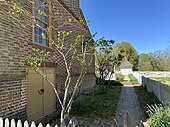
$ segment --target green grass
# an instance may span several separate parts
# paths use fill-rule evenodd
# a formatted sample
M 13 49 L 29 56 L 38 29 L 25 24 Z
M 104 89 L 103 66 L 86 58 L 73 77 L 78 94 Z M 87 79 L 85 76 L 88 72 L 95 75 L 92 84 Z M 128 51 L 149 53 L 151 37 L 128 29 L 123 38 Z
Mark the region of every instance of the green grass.
M 96 85 L 100 85 L 113 86 L 123 86 L 123 85 L 120 81 L 110 80 L 105 80 L 98 78 L 96 78 Z
M 170 86 L 170 77 L 152 77 L 151 79 L 155 80 L 153 79 L 155 79 L 159 81 L 164 84 L 166 84 Z
M 119 97 L 121 91 L 121 87 L 117 86 L 112 86 L 109 88 L 104 86 L 100 86 L 95 92 L 83 100 L 79 101 L 73 103 L 71 113 L 71 115 L 78 116 L 87 117 L 98 118 L 102 118 L 111 119 L 115 116 L 117 108 Z

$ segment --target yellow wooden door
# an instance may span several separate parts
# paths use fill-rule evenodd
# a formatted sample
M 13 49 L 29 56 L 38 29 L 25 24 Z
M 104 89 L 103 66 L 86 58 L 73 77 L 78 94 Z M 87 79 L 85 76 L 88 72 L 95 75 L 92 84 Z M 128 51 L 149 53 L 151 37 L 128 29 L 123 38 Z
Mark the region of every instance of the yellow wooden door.
M 31 121 L 35 120 L 40 117 L 43 116 L 43 94 L 40 94 L 39 92 L 42 88 L 43 80 L 41 76 L 37 74 L 34 70 L 30 69 L 27 69 L 27 75 L 28 73 L 27 78 L 27 112 L 28 120 Z
M 44 114 L 48 114 L 50 112 L 54 111 L 56 107 L 56 96 L 53 88 L 50 84 L 45 81 L 44 86 L 44 91 L 45 89 L 44 94 Z M 48 80 L 54 84 L 55 84 L 56 84 L 55 76 L 56 74 L 56 72 L 54 68 L 48 68 L 47 70 L 46 68 L 47 78 Z M 56 85 L 55 85 L 55 89 L 56 87 Z
M 27 83 L 28 87 L 27 88 L 28 94 L 27 109 L 28 121 L 34 121 L 47 114 L 55 110 L 56 108 L 56 97 L 52 86 L 48 83 L 38 74 L 34 70 L 29 68 L 28 70 L 27 68 L 27 74 L 28 72 L 27 79 Z M 46 68 L 45 71 L 47 75 L 48 80 L 54 84 L 56 83 L 55 76 L 56 78 L 56 73 L 55 68 Z M 44 70 L 43 68 L 42 70 Z

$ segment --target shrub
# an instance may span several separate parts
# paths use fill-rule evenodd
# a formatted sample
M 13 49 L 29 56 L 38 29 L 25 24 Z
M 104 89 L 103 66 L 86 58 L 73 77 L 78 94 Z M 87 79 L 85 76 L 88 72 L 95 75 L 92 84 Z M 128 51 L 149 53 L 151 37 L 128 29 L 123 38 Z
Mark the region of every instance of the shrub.
M 137 79 L 136 76 L 135 78 L 133 74 L 129 74 L 128 76 L 130 80 L 130 81 L 135 83 L 139 81 Z
M 116 77 L 116 81 L 123 82 L 124 80 L 124 75 L 120 74 L 117 74 Z
M 99 85 L 113 86 L 122 86 L 123 85 L 120 81 L 110 80 L 105 80 L 100 78 L 96 78 L 96 84 Z
M 156 105 L 157 104 L 150 106 L 148 104 L 148 114 L 150 118 L 149 117 L 149 121 L 152 127 L 170 127 L 170 107 L 167 105 L 158 104 Z
M 146 98 L 145 97 L 144 102 L 146 105 L 150 105 L 150 106 L 155 104 L 159 104 L 160 102 L 154 93 L 155 92 L 148 92 L 148 94 Z M 147 90 L 146 87 L 145 90 Z

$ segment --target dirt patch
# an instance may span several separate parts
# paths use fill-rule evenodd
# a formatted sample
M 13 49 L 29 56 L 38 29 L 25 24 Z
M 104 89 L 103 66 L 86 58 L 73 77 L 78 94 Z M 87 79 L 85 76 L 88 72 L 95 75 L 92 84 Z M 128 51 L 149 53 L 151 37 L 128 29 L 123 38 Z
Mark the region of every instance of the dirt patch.
M 148 114 L 146 113 L 147 109 L 145 103 L 145 99 L 148 95 L 146 94 L 148 94 L 146 90 L 145 91 L 143 87 L 139 85 L 140 86 L 135 85 L 137 86 L 134 86 L 135 92 L 137 96 L 138 101 L 142 111 L 144 114 L 146 120 L 148 118 Z

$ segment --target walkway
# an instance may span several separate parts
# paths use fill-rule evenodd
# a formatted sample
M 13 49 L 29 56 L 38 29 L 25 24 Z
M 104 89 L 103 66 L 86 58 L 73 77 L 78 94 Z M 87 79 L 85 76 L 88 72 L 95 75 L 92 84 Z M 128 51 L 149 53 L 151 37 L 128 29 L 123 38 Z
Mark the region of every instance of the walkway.
M 116 116 L 116 121 L 118 122 L 119 126 L 119 127 L 123 127 L 123 121 L 124 113 L 127 111 L 129 114 L 131 119 L 132 127 L 133 127 L 137 126 L 142 119 L 144 115 L 143 114 L 141 111 L 137 98 L 137 96 L 132 85 L 131 84 L 128 77 L 126 75 L 125 78 L 124 86 L 122 87 L 122 91 L 120 97 L 117 111 Z

